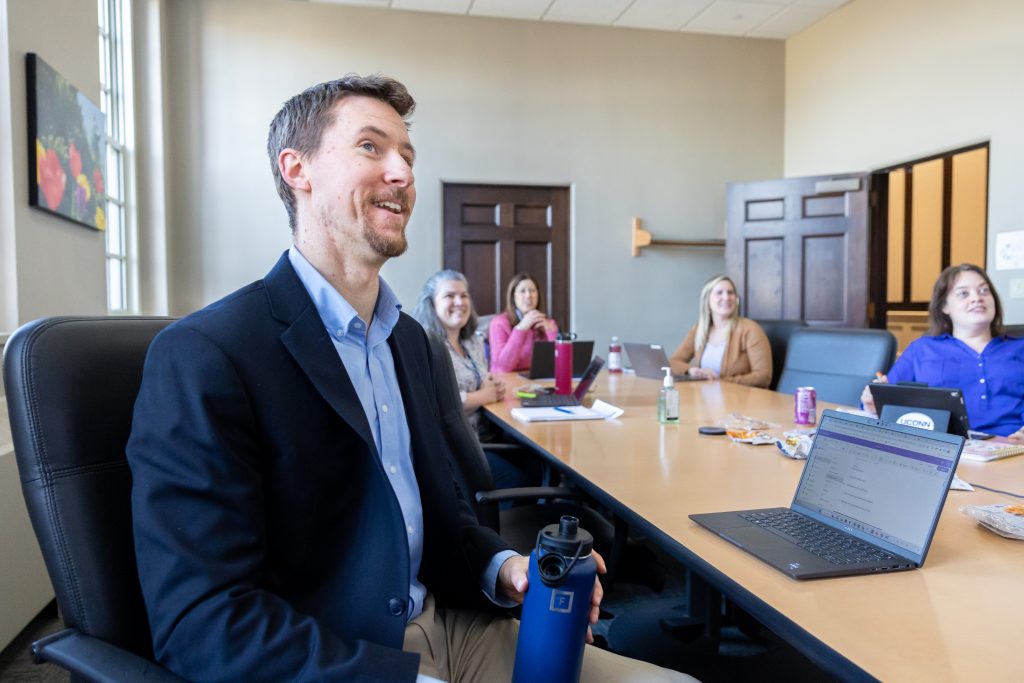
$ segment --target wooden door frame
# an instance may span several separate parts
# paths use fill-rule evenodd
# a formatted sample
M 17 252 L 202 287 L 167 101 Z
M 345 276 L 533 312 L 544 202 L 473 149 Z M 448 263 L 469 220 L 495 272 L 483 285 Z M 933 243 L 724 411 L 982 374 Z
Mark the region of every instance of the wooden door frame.
M 446 195 L 447 188 L 456 186 L 503 190 L 534 190 L 553 191 L 560 200 L 564 199 L 565 228 L 564 239 L 564 263 L 556 263 L 555 254 L 551 255 L 547 271 L 544 275 L 549 291 L 544 296 L 548 314 L 565 320 L 559 320 L 559 324 L 564 326 L 567 332 L 571 327 L 573 315 L 574 294 L 573 290 L 574 238 L 573 224 L 574 220 L 573 206 L 574 190 L 572 183 L 494 182 L 487 181 L 442 179 L 441 184 L 441 240 L 443 268 L 460 261 L 458 254 L 452 252 L 448 239 L 447 229 L 449 225 L 451 207 L 447 206 Z M 504 311 L 505 289 L 511 276 L 514 272 L 515 256 L 514 250 L 502 249 L 500 255 L 500 264 L 496 276 L 495 288 L 499 301 L 498 312 Z M 556 275 L 564 271 L 564 289 L 556 286 Z M 500 277 L 501 271 L 507 271 L 507 277 Z M 496 220 L 496 225 L 503 221 Z
M 942 269 L 950 265 L 950 250 L 952 227 L 952 158 L 957 155 L 983 148 L 989 151 L 986 156 L 986 216 L 984 242 L 988 243 L 988 210 L 990 185 L 991 145 L 989 140 L 891 165 L 871 171 L 870 219 L 869 230 L 870 239 L 869 304 L 869 327 L 885 329 L 890 305 L 887 299 L 888 279 L 888 237 L 889 173 L 902 169 L 906 171 L 904 218 L 904 243 L 903 292 L 908 293 L 911 287 L 910 279 L 912 274 L 910 266 L 911 251 L 913 175 L 910 171 L 913 166 L 938 159 L 944 159 L 943 206 L 943 238 Z M 891 305 L 895 310 L 927 310 L 927 304 L 901 303 Z M 977 264 L 987 269 L 987 263 Z

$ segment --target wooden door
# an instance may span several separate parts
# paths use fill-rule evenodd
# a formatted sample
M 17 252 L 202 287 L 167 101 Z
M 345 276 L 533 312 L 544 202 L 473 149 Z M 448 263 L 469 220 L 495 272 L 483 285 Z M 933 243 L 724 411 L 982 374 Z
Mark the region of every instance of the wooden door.
M 813 325 L 845 327 L 866 327 L 869 323 L 869 204 L 870 178 L 868 174 L 846 174 L 841 176 L 825 176 L 729 184 L 727 192 L 727 231 L 726 264 L 728 274 L 734 279 L 742 301 L 744 315 L 754 319 L 802 319 Z
M 570 317 L 569 247 L 569 189 L 564 187 L 518 186 L 444 183 L 444 266 L 466 274 L 477 313 L 483 316 L 503 311 L 506 286 L 516 272 L 527 271 L 537 279 L 546 314 L 554 318 L 562 330 L 568 330 Z

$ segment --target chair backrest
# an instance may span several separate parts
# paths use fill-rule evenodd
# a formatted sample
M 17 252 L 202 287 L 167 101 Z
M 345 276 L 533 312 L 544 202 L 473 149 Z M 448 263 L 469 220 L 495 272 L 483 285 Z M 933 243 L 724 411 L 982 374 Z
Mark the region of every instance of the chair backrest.
M 483 341 L 485 350 L 485 356 L 489 363 L 490 357 L 489 326 L 495 315 L 502 315 L 502 313 L 497 314 L 491 314 L 479 316 L 477 326 L 475 333 L 481 337 Z
M 454 458 L 455 478 L 481 524 L 499 532 L 499 512 L 497 505 L 479 505 L 474 497 L 477 491 L 488 491 L 494 488 L 491 470 L 476 434 L 465 415 L 451 358 L 444 341 L 428 332 L 431 352 L 435 366 L 439 368 L 437 389 L 442 428 Z
M 174 319 L 149 317 L 60 317 L 39 320 L 20 327 L 9 340 L 4 351 L 4 374 L 15 453 L 28 512 L 66 625 L 149 658 L 151 654 L 150 633 L 140 590 L 134 548 L 130 499 L 131 477 L 124 450 L 131 430 L 133 407 L 140 385 L 145 355 L 153 337 Z
M 787 349 L 789 340 L 794 331 L 807 326 L 805 320 L 759 320 L 755 321 L 764 331 L 769 341 L 772 354 L 773 369 L 772 378 L 769 388 L 774 390 L 778 385 L 785 362 Z
M 896 343 L 894 336 L 886 330 L 872 329 L 828 328 L 807 327 L 794 331 L 789 340 L 785 363 L 776 390 L 783 393 L 793 393 L 799 386 L 814 386 L 820 399 L 849 406 L 858 406 L 863 387 L 874 379 L 876 371 L 887 372 L 895 359 Z
M 1008 335 L 1013 337 L 1024 338 L 1024 324 L 1013 324 L 1009 325 L 1003 325 L 1003 332 Z

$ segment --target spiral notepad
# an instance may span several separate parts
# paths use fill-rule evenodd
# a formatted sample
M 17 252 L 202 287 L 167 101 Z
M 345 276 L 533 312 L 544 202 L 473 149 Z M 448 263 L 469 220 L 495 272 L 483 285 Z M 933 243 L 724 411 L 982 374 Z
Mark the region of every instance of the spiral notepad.
M 1024 454 L 1024 445 L 999 437 L 994 437 L 989 440 L 967 440 L 961 456 L 962 460 L 986 462 L 1013 456 Z

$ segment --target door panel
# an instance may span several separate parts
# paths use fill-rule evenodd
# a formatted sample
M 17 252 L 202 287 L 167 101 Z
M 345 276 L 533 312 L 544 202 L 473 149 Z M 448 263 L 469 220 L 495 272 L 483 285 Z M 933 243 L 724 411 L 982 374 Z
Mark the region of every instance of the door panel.
M 802 319 L 813 325 L 864 327 L 868 324 L 869 239 L 868 230 L 869 175 L 864 173 L 729 184 L 728 188 L 726 265 L 728 274 L 734 279 L 744 305 L 744 314 L 753 318 Z M 852 189 L 845 191 L 835 189 L 837 180 L 844 180 Z
M 758 320 L 783 319 L 782 296 L 782 287 L 784 282 L 783 239 L 774 239 L 751 239 L 746 243 L 747 257 L 747 278 L 752 282 L 771 283 L 759 287 L 749 288 L 744 297 L 746 316 Z
M 444 267 L 462 271 L 469 281 L 471 295 L 479 315 L 487 315 L 503 311 L 505 290 L 514 273 L 529 271 L 537 280 L 545 305 L 545 312 L 558 322 L 560 329 L 567 330 L 569 325 L 569 188 L 444 183 Z
M 832 235 L 830 236 L 812 236 L 804 238 L 803 272 L 804 311 L 807 319 L 830 325 L 843 326 L 846 316 L 846 305 L 847 301 L 845 272 L 846 260 L 845 255 L 846 235 Z

